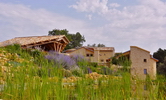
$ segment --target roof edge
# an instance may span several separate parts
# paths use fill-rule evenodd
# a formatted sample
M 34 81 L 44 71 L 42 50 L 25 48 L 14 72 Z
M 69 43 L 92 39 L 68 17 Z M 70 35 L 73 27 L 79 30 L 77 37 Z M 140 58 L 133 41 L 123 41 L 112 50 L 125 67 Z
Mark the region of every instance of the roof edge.
M 130 46 L 130 48 L 137 48 L 147 52 L 150 53 L 150 51 L 144 49 L 137 46 Z

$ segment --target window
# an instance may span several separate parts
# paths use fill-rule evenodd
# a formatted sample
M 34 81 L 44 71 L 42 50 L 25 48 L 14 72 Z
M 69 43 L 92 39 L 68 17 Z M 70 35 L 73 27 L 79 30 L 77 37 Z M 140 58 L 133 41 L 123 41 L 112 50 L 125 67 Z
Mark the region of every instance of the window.
M 144 85 L 144 90 L 147 90 L 147 85 Z
M 87 57 L 92 57 L 94 55 L 92 54 L 86 54 Z
M 147 62 L 147 59 L 144 59 L 144 62 Z
M 102 62 L 105 60 L 101 59 L 101 63 Z
M 147 69 L 144 69 L 144 74 L 147 74 Z

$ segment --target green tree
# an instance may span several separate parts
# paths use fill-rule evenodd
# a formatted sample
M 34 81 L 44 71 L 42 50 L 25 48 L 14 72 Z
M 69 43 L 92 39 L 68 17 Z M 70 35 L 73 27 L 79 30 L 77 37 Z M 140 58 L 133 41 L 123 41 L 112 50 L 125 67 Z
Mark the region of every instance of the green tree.
M 131 61 L 125 56 L 122 56 L 118 58 L 114 57 L 112 59 L 112 64 L 123 66 L 130 66 L 131 65 Z
M 95 43 L 91 45 L 89 44 L 86 46 L 93 47 L 107 47 L 103 44 L 100 44 L 100 43 L 96 45 Z
M 100 43 L 96 46 L 99 47 L 105 47 L 105 45 L 104 44 L 100 44 Z
M 76 34 L 71 34 L 71 38 L 72 40 L 70 46 L 71 48 L 80 47 L 82 46 L 85 41 L 84 35 L 83 37 L 78 31 Z
M 68 30 L 64 29 L 63 30 L 55 29 L 53 30 L 48 32 L 48 35 L 64 35 L 69 39 L 70 43 L 66 46 L 65 50 L 68 49 L 69 49 L 77 47 L 81 47 L 85 41 L 85 37 L 83 36 L 78 32 L 75 34 L 70 34 Z
M 165 56 L 166 58 L 166 49 L 163 49 L 159 48 L 158 51 L 153 53 L 153 57 L 159 60 L 158 64 L 161 63 L 165 62 L 164 61 Z
M 129 60 L 129 58 L 125 56 L 122 56 L 118 58 L 115 57 L 117 56 L 113 57 L 111 63 L 112 61 L 112 64 L 123 66 L 123 70 L 127 71 L 130 67 L 131 65 L 131 60 Z
M 165 56 L 163 63 L 159 63 L 157 69 L 158 73 L 166 76 L 166 58 Z
M 159 60 L 157 63 L 157 70 L 158 74 L 166 75 L 166 49 L 162 49 L 160 48 L 157 50 L 158 51 L 153 53 L 153 57 Z

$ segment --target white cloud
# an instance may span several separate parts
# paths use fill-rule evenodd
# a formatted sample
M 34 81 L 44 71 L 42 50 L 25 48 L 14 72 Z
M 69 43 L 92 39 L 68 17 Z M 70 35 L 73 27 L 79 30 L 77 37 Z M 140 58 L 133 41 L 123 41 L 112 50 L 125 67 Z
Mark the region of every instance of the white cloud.
M 92 15 L 90 14 L 86 15 L 86 16 L 90 21 L 92 19 Z
M 139 4 L 132 6 L 127 6 L 121 9 L 115 8 L 119 6 L 118 4 L 114 3 L 109 4 L 107 0 L 105 0 L 104 3 L 100 3 L 104 1 L 93 0 L 93 2 L 89 3 L 89 0 L 81 0 L 75 5 L 73 5 L 73 8 L 79 11 L 84 12 L 88 12 L 88 13 L 92 12 L 91 14 L 95 13 L 97 14 L 107 21 L 104 26 L 100 27 L 102 30 L 102 32 L 99 37 L 108 38 L 99 40 L 105 43 L 107 43 L 107 45 L 112 45 L 116 44 L 116 46 L 119 50 L 126 46 L 135 45 L 141 46 L 146 48 L 149 47 L 150 51 L 154 51 L 153 52 L 159 48 L 164 46 L 164 43 L 161 43 L 165 40 L 166 42 L 166 33 L 165 35 L 166 29 L 166 2 L 164 2 L 160 0 L 140 0 Z M 95 1 L 99 3 L 96 7 Z M 81 5 L 81 3 L 88 5 L 88 6 Z M 156 44 L 154 48 L 152 44 Z M 113 8 L 109 7 L 110 4 Z M 95 9 L 91 10 L 91 8 L 92 7 Z M 105 12 L 104 8 L 106 8 Z M 83 9 L 85 10 L 80 10 Z
M 159 47 L 164 48 L 166 40 L 166 33 L 165 35 L 166 29 L 166 3 L 160 0 L 140 0 L 139 4 L 132 6 L 119 5 L 118 3 L 109 3 L 108 0 L 79 0 L 75 5 L 69 6 L 80 12 L 85 13 L 85 16 L 92 21 L 86 22 L 69 17 L 63 16 L 56 13 L 50 12 L 44 9 L 33 9 L 29 6 L 21 5 L 10 4 L 0 3 L 0 41 L 1 41 L 15 37 L 22 36 L 47 35 L 49 30 L 51 30 L 55 28 L 60 29 L 68 29 L 72 33 L 79 32 L 84 35 L 87 41 L 86 44 L 98 43 L 102 43 L 106 45 L 115 47 L 116 51 L 123 51 L 128 50 L 130 45 L 136 45 L 144 48 L 153 52 L 157 50 Z M 87 25 L 93 21 L 92 18 L 98 19 L 102 18 L 105 22 L 102 23 L 103 26 L 97 24 L 100 24 L 96 22 L 92 23 L 95 24 L 99 27 Z M 112 5 L 112 7 L 109 6 Z
M 80 0 L 80 1 L 75 4 L 77 5 L 73 5 L 69 6 L 71 7 L 78 10 L 78 11 L 85 12 L 91 12 L 95 13 L 99 12 L 106 13 L 108 9 L 107 4 L 108 0 Z
M 3 40 L 10 39 L 16 37 L 27 36 L 44 35 L 48 35 L 48 31 L 49 31 L 56 28 L 59 29 L 66 29 L 70 31 L 70 32 L 74 32 L 74 33 L 82 31 L 82 27 L 83 29 L 85 27 L 85 23 L 82 21 L 78 20 L 68 17 L 63 16 L 55 13 L 50 12 L 44 9 L 33 9 L 27 6 L 19 4 L 18 5 L 14 4 L 10 4 L 0 3 L 0 41 L 5 41 Z
M 114 8 L 119 7 L 120 7 L 120 4 L 116 3 L 112 3 L 111 2 L 110 7 L 116 7 Z

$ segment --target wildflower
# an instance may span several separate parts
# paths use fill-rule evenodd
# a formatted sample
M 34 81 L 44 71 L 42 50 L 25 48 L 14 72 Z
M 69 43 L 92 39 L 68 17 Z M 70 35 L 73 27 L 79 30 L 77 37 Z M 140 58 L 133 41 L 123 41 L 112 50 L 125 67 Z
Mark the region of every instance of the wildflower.
M 75 66 L 76 66 L 76 62 L 72 59 L 71 58 L 71 57 L 66 55 L 60 54 L 56 52 L 51 52 L 53 51 L 49 52 L 49 54 L 44 57 L 50 61 L 54 61 L 55 64 L 61 66 L 62 66 L 66 69 L 70 69 Z
M 81 61 L 85 60 L 83 56 L 81 55 L 73 55 L 72 58 L 77 62 L 81 62 Z
M 88 69 L 88 73 L 92 73 L 92 71 L 88 66 L 87 71 Z

